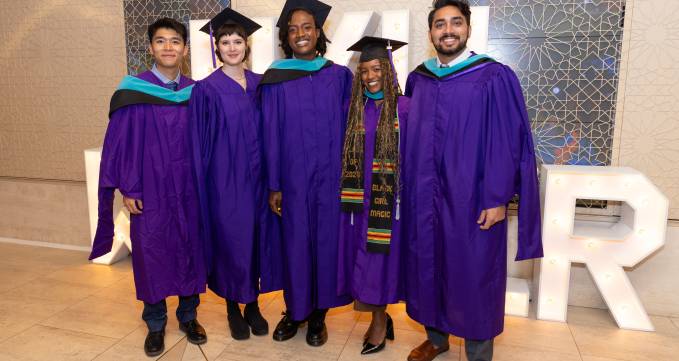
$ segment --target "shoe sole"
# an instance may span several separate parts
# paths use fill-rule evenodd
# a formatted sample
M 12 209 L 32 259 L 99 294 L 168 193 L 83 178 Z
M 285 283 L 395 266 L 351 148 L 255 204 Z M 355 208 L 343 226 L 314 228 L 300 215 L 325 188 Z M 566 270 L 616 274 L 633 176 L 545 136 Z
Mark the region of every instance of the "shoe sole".
M 268 330 L 261 332 L 257 332 L 253 330 L 251 330 L 252 334 L 256 336 L 264 336 L 269 334 Z
M 147 352 L 145 351 L 146 356 L 150 357 L 154 357 L 160 355 L 164 352 L 164 346 L 160 351 L 154 352 Z
M 249 332 L 248 334 L 242 337 L 236 337 L 235 335 L 231 334 L 232 339 L 240 341 L 247 340 L 250 338 Z
M 321 342 L 311 342 L 307 341 L 307 344 L 310 346 L 315 347 L 319 347 L 324 345 L 327 341 L 326 339 L 325 341 Z

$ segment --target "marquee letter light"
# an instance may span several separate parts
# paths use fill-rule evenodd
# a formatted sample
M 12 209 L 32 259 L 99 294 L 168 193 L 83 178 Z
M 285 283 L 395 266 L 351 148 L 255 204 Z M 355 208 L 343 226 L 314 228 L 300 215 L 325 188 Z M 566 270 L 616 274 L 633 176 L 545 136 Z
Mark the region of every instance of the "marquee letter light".
M 535 275 L 539 278 L 537 319 L 566 322 L 567 312 L 571 263 L 585 263 L 599 291 L 620 328 L 635 330 L 654 331 L 653 326 L 639 298 L 622 267 L 633 267 L 664 245 L 669 205 L 668 199 L 641 173 L 632 168 L 542 165 L 541 186 L 543 217 L 543 243 L 545 257 L 537 263 Z M 579 221 L 574 220 L 576 199 L 606 200 L 623 202 L 620 221 L 612 226 L 608 223 Z

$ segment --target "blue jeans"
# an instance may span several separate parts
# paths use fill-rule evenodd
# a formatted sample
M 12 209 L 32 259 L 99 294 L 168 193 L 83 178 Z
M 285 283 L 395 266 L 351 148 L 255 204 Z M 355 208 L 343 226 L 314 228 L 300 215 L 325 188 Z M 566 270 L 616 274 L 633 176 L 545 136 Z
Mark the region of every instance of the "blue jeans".
M 493 354 L 493 339 L 487 340 L 477 340 L 465 339 L 465 350 L 468 361 L 491 361 Z M 426 330 L 428 338 L 436 347 L 445 347 L 449 343 L 448 339 L 449 335 L 446 333 L 430 327 L 426 327 Z
M 142 315 L 142 319 L 145 321 L 150 332 L 156 332 L 164 330 L 167 320 L 167 308 L 166 301 L 164 300 L 154 304 L 144 302 L 144 307 Z M 176 312 L 176 317 L 181 324 L 196 319 L 197 315 L 197 308 L 200 303 L 199 295 L 194 295 L 190 296 L 179 296 L 179 303 Z

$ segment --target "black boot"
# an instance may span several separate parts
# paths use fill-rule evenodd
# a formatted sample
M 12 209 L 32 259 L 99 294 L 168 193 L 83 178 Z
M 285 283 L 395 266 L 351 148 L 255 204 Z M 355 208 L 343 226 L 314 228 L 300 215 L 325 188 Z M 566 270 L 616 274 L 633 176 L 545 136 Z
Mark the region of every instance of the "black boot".
M 248 324 L 250 325 L 252 333 L 257 336 L 262 336 L 268 334 L 268 323 L 261 314 L 258 305 L 258 301 L 253 302 L 249 303 L 245 306 L 244 317 Z
M 151 332 L 150 330 L 146 337 L 144 345 L 144 350 L 147 356 L 152 357 L 160 355 L 164 350 L 164 342 L 165 330 Z
M 199 323 L 196 319 L 183 323 L 179 322 L 179 329 L 186 333 L 187 339 L 190 343 L 198 345 L 203 344 L 207 342 L 207 336 L 205 331 L 203 327 Z
M 325 323 L 325 316 L 327 312 L 327 309 L 318 309 L 313 311 L 309 318 L 308 324 L 308 328 L 306 338 L 307 343 L 311 346 L 321 346 L 327 342 L 328 336 L 327 329 Z
M 283 314 L 284 317 L 279 321 L 273 334 L 273 339 L 276 341 L 285 341 L 294 337 L 298 330 L 299 326 L 301 322 L 295 321 L 291 319 L 285 311 Z
M 238 303 L 234 301 L 226 300 L 227 304 L 227 317 L 229 328 L 231 333 L 231 337 L 236 340 L 247 340 L 250 336 L 250 329 L 247 322 L 246 322 L 241 313 Z

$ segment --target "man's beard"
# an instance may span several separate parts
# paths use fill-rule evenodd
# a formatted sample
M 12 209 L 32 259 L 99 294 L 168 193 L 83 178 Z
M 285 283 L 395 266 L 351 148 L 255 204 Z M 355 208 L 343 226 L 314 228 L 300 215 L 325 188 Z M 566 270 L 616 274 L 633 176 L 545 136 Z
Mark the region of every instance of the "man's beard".
M 436 48 L 437 53 L 447 56 L 452 56 L 459 55 L 466 47 L 467 39 L 462 40 L 459 36 L 444 35 L 439 39 L 438 43 L 434 44 L 435 50 Z M 450 50 L 445 50 L 442 44 L 444 40 L 449 37 L 453 37 L 458 39 L 458 46 Z

